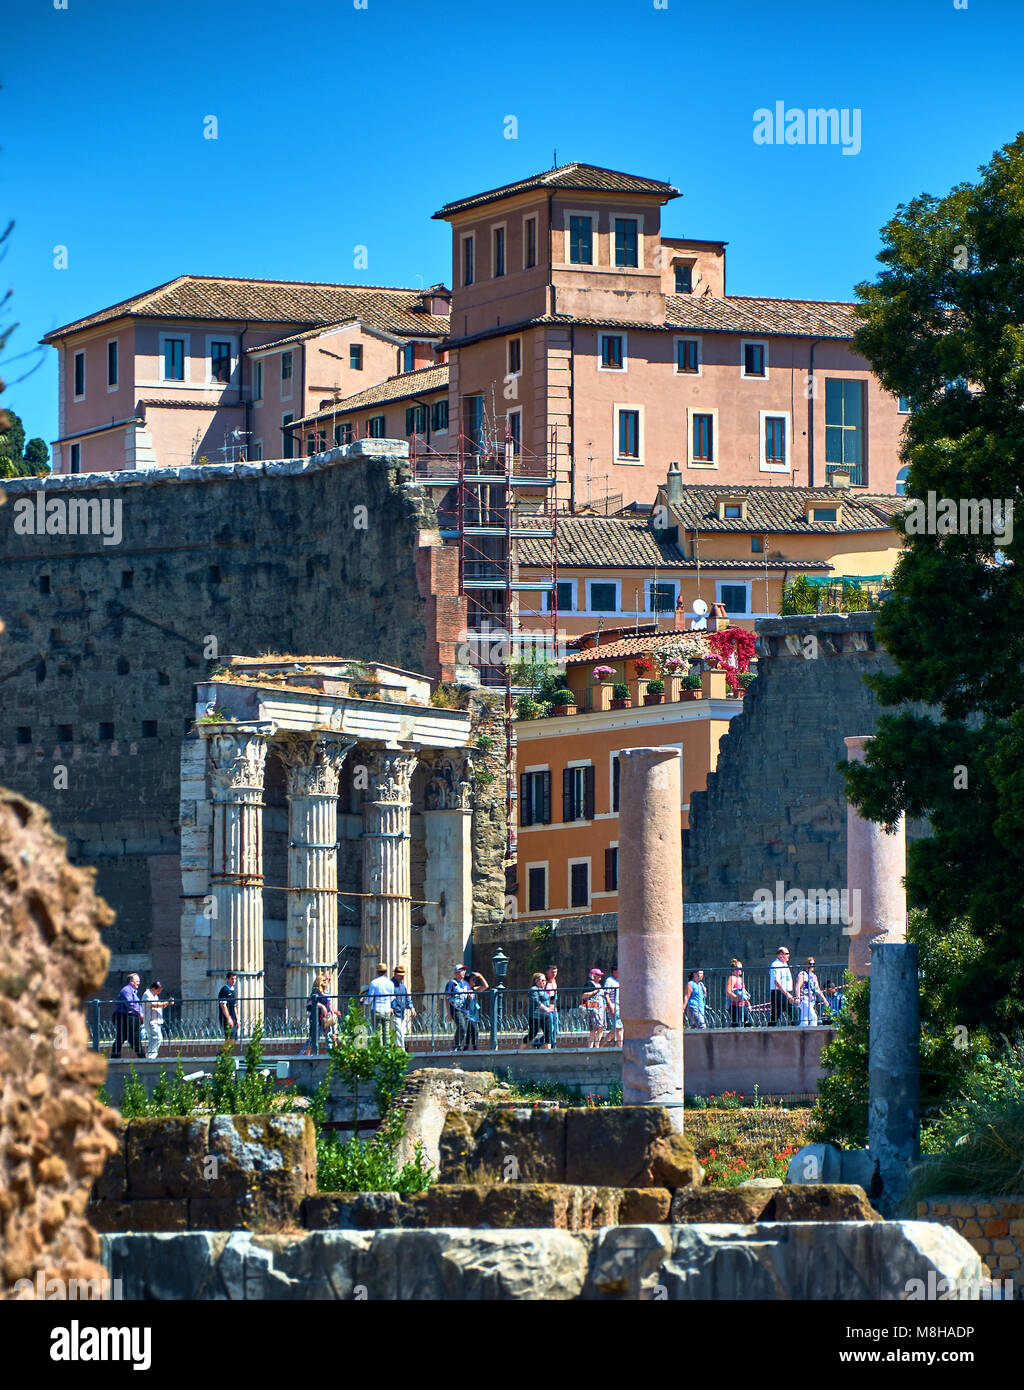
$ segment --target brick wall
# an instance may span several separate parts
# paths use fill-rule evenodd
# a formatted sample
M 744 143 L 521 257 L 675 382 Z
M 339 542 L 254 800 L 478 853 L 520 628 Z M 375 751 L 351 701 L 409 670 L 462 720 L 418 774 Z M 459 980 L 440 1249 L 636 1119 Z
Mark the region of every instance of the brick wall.
M 981 1196 L 937 1195 L 917 1204 L 917 1219 L 937 1222 L 955 1230 L 975 1249 L 996 1280 L 1013 1280 L 1013 1298 L 1024 1299 L 1024 1276 L 1020 1273 L 1024 1265 L 1024 1196 Z

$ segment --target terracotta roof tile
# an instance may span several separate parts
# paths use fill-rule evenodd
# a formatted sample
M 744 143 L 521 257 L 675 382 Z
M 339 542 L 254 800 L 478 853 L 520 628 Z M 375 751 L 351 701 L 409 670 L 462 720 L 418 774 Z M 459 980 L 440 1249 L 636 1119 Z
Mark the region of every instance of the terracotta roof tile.
M 414 305 L 422 303 L 423 292 L 417 289 L 185 275 L 52 331 L 41 341 L 51 342 L 68 334 L 124 316 L 245 320 L 303 324 L 307 328 L 358 317 L 399 335 L 425 335 L 442 334 L 448 320 L 411 312 Z
M 661 647 L 678 645 L 684 648 L 691 648 L 695 656 L 703 654 L 707 647 L 706 633 L 677 630 L 671 630 L 659 633 L 652 632 L 597 645 L 580 652 L 567 655 L 565 664 L 575 666 L 596 664 L 609 659 L 619 659 L 649 655 Z
M 447 364 L 439 364 L 390 377 L 385 381 L 339 401 L 320 411 L 292 422 L 293 427 L 332 417 L 370 406 L 415 397 L 448 387 L 449 368 Z
M 742 332 L 757 335 L 794 335 L 849 339 L 860 324 L 854 303 L 761 298 L 757 297 L 672 295 L 667 297 L 667 326 L 677 329 Z
M 516 182 L 448 203 L 433 215 L 434 218 L 447 218 L 460 211 L 535 189 L 561 189 L 585 191 L 660 194 L 666 200 L 680 196 L 679 190 L 669 183 L 577 162 L 557 167 Z
M 681 501 L 671 506 L 672 517 L 683 529 L 712 532 L 811 534 L 890 531 L 890 519 L 905 503 L 895 495 L 875 495 L 828 487 L 812 488 L 800 487 L 734 486 L 723 482 L 715 485 L 683 485 Z M 840 522 L 813 522 L 806 519 L 805 508 L 809 501 L 841 507 Z M 746 500 L 746 518 L 718 519 L 718 503 L 721 498 Z

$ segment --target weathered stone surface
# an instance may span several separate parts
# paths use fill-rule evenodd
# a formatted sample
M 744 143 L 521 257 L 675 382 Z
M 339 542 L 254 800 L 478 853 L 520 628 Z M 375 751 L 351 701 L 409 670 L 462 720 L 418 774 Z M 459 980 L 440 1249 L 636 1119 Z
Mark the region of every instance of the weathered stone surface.
M 566 1182 L 566 1115 L 571 1112 L 555 1109 L 508 1108 L 481 1113 L 452 1113 L 447 1116 L 439 1145 L 439 1180 L 444 1183 L 496 1183 L 512 1181 L 536 1183 Z
M 642 1299 L 699 1300 L 900 1300 L 913 1291 L 911 1280 L 948 1280 L 952 1297 L 977 1297 L 982 1281 L 981 1260 L 960 1236 L 942 1226 L 915 1221 L 674 1226 L 642 1225 L 612 1227 L 598 1233 L 522 1230 L 472 1232 L 463 1230 L 320 1231 L 300 1236 L 198 1233 L 108 1235 L 102 1238 L 103 1257 L 111 1277 L 121 1279 L 125 1299 L 198 1300 L 221 1299 L 312 1300 L 364 1298 L 381 1301 Z
M 668 1222 L 673 1195 L 667 1188 L 647 1187 L 649 1188 L 626 1188 L 622 1192 L 618 1215 L 618 1224 L 625 1225 L 659 1223 Z
M 92 1194 L 93 1199 L 119 1201 L 127 1199 L 126 1126 L 118 1112 L 114 1112 L 116 1119 L 116 1125 L 114 1132 L 117 1147 L 107 1157 L 102 1170 L 93 1187 Z
M 302 1211 L 303 1224 L 310 1229 L 424 1229 L 428 1228 L 589 1230 L 617 1223 L 623 1194 L 615 1189 L 556 1184 L 500 1184 L 436 1185 L 422 1193 L 402 1197 L 394 1193 L 324 1194 L 306 1199 Z M 663 1207 L 666 1218 L 670 1196 L 665 1192 Z M 649 1203 L 648 1214 L 656 1209 Z M 660 1219 L 649 1214 L 645 1219 Z
M 566 1173 L 568 1181 L 600 1186 L 685 1188 L 700 1182 L 704 1176 L 689 1141 L 675 1131 L 667 1110 L 656 1106 L 573 1108 L 566 1112 Z
M 35 1298 L 37 1282 L 101 1279 L 98 1238 L 84 1215 L 90 1189 L 116 1145 L 114 1113 L 96 1100 L 96 1089 L 105 1076 L 105 1061 L 90 1051 L 81 1002 L 104 981 L 109 957 L 99 932 L 112 921 L 112 913 L 93 891 L 94 873 L 70 865 L 65 844 L 53 831 L 46 812 L 18 795 L 0 788 L 0 1181 L 0 1298 Z
M 189 1201 L 184 1198 L 161 1198 L 130 1201 L 114 1201 L 102 1200 L 89 1203 L 88 1214 L 92 1225 L 97 1231 L 110 1232 L 129 1230 L 144 1232 L 166 1231 L 170 1232 L 187 1230 L 189 1226 Z
M 233 1199 L 237 1204 L 237 1227 L 248 1228 L 279 1222 L 296 1226 L 304 1199 L 316 1191 L 315 1129 L 307 1115 L 284 1114 L 280 1115 L 219 1115 L 210 1120 L 209 1151 L 216 1164 L 208 1181 L 202 1184 L 207 1199 Z
M 372 1230 L 393 1228 L 402 1225 L 406 1199 L 394 1192 L 368 1192 L 364 1193 L 328 1193 L 309 1196 L 303 1201 L 301 1216 L 305 1229 L 358 1229 Z
M 417 1143 L 422 1144 L 425 1161 L 437 1171 L 440 1167 L 440 1138 L 450 1110 L 463 1108 L 474 1099 L 482 1098 L 495 1089 L 496 1078 L 493 1072 L 453 1073 L 450 1069 L 434 1068 L 418 1068 L 408 1076 L 395 1102 L 403 1110 L 403 1132 L 396 1149 L 396 1163 L 400 1167 L 414 1158 Z
M 135 1118 L 125 1125 L 125 1144 L 128 1199 L 185 1198 L 205 1188 L 210 1179 L 204 1172 L 210 1152 L 210 1120 L 206 1117 L 166 1117 Z
M 881 1219 L 860 1187 L 836 1184 L 821 1184 L 773 1187 L 751 1183 L 729 1188 L 702 1188 L 678 1191 L 673 1195 L 670 1221 L 681 1224 L 706 1223 L 766 1223 L 782 1221 L 842 1221 L 853 1220 L 876 1221 Z

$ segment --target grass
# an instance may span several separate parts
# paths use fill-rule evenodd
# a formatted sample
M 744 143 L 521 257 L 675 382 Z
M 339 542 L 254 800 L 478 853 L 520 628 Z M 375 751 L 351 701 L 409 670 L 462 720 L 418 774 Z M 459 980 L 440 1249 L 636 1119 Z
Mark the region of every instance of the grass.
M 915 1202 L 936 1194 L 980 1195 L 1015 1195 L 1024 1192 L 1024 1100 L 1018 1097 L 1005 1102 L 979 1107 L 971 1117 L 965 1133 L 943 1152 L 927 1157 L 912 1171 L 907 1209 L 913 1211 Z
M 609 1096 L 605 1098 L 591 1093 L 585 1093 L 580 1085 L 568 1085 L 552 1082 L 520 1082 L 513 1079 L 508 1070 L 503 1085 L 508 1099 L 528 1103 L 542 1101 L 555 1101 L 564 1107 L 622 1106 L 622 1085 L 609 1086 Z
M 687 1109 L 683 1130 L 705 1171 L 705 1185 L 729 1188 L 751 1178 L 779 1178 L 784 1180 L 790 1157 L 803 1145 L 810 1114 L 809 1108 L 785 1108 L 781 1106 L 760 1104 L 756 1107 L 741 1107 L 728 1103 L 722 1108 Z

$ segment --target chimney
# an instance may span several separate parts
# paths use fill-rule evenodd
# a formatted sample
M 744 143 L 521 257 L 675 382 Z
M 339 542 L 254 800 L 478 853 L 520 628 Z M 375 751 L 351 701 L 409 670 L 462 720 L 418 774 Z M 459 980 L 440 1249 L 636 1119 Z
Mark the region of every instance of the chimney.
M 674 630 L 679 631 L 686 631 L 686 615 L 687 611 L 686 604 L 681 593 L 674 610 Z
M 678 461 L 672 461 L 669 466 L 666 483 L 666 503 L 670 508 L 679 505 L 682 500 L 682 477 Z
M 848 490 L 851 482 L 851 476 L 849 472 L 845 470 L 835 470 L 831 475 L 830 482 L 832 487 L 841 490 Z

